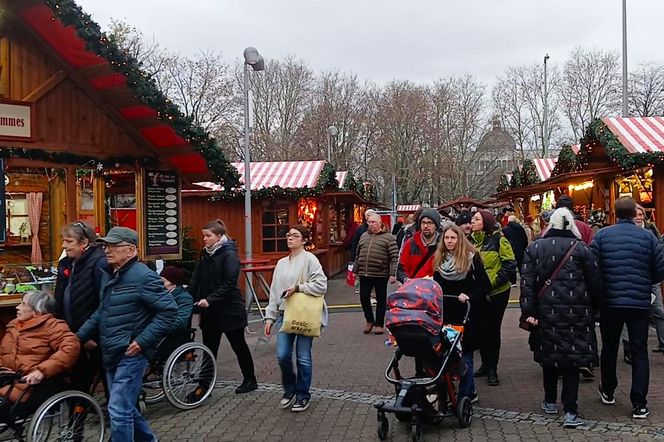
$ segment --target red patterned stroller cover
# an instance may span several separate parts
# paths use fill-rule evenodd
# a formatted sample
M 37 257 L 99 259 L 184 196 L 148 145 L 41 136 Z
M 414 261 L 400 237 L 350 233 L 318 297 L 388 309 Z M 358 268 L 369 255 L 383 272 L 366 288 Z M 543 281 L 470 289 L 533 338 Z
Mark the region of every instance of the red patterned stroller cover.
M 388 296 L 385 324 L 388 329 L 404 325 L 418 325 L 433 335 L 439 335 L 443 325 L 443 293 L 438 283 L 431 279 L 421 279 L 410 279 L 395 292 Z

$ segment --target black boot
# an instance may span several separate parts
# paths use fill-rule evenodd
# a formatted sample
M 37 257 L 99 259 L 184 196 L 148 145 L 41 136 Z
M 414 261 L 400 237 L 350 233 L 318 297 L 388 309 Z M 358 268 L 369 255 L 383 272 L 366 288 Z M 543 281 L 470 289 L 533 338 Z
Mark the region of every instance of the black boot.
M 488 375 L 488 369 L 483 365 L 481 365 L 479 369 L 474 373 L 474 376 L 475 378 L 484 377 Z
M 489 386 L 498 386 L 499 384 L 499 379 L 496 370 L 490 370 L 489 369 L 487 377 L 488 376 L 487 382 Z
M 258 387 L 257 381 L 255 377 L 253 377 L 248 379 L 244 379 L 241 385 L 236 388 L 235 393 L 237 394 L 241 394 L 248 393 L 257 389 Z

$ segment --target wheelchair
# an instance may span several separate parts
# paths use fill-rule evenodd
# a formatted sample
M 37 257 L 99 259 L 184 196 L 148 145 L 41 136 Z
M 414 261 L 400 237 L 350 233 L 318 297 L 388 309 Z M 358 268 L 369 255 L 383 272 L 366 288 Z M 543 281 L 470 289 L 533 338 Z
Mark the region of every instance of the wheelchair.
M 64 378 L 43 381 L 37 385 L 28 387 L 22 392 L 15 403 L 11 403 L 3 396 L 0 401 L 0 441 L 17 440 L 21 442 L 72 441 L 105 441 L 105 428 L 104 415 L 98 403 L 89 395 L 80 391 L 68 390 Z M 16 384 L 21 383 L 22 373 L 4 371 L 0 373 L 0 387 L 9 386 L 6 396 L 10 394 Z M 29 398 L 22 400 L 29 391 Z
M 198 407 L 209 397 L 216 383 L 217 373 L 216 361 L 212 352 L 204 345 L 195 341 L 196 329 L 187 329 L 179 333 L 168 335 L 160 341 L 155 358 L 146 369 L 143 380 L 143 387 L 138 404 L 140 411 L 144 412 L 147 405 L 159 402 L 165 398 L 172 406 L 182 410 L 188 410 Z

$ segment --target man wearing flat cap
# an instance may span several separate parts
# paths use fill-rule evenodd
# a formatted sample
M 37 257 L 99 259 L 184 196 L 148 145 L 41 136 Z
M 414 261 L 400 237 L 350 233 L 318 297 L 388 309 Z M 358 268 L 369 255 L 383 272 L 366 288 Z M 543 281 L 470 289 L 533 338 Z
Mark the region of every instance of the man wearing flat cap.
M 77 334 L 87 349 L 101 346 L 102 360 L 106 373 L 109 391 L 108 411 L 110 416 L 111 438 L 114 442 L 137 441 L 156 441 L 156 437 L 136 406 L 148 360 L 153 357 L 157 344 L 168 332 L 175 318 L 177 307 L 172 295 L 168 293 L 158 275 L 139 261 L 137 255 L 138 235 L 134 230 L 124 227 L 113 227 L 106 236 L 97 240 L 102 244 L 108 264 L 102 275 L 100 287 L 100 305 L 94 314 L 82 325 Z

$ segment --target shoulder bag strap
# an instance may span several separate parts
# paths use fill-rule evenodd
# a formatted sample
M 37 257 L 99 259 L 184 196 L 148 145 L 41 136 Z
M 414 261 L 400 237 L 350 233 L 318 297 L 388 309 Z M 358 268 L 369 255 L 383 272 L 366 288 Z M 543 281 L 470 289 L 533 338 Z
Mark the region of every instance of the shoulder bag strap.
M 557 266 L 539 291 L 537 297 L 539 301 L 549 289 L 553 281 L 557 276 L 566 262 L 568 261 L 577 245 L 579 241 L 574 241 L 565 254 Z
M 415 269 L 413 273 L 413 278 L 415 278 L 417 274 L 428 260 L 435 252 L 436 247 L 430 248 L 432 247 L 427 247 L 428 249 L 427 253 L 424 257 L 418 264 Z

